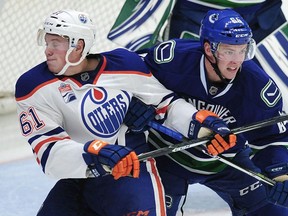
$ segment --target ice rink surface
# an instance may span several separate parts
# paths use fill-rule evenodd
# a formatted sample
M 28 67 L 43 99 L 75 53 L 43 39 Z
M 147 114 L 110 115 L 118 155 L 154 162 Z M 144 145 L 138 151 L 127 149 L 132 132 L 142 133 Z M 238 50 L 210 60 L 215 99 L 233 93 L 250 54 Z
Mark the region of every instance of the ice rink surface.
M 56 181 L 45 176 L 34 158 L 30 147 L 21 136 L 15 112 L 12 113 L 7 115 L 0 115 L 0 185 L 0 216 L 35 216 L 42 202 Z M 230 216 L 231 214 L 227 205 L 211 190 L 200 185 L 195 185 L 189 188 L 189 193 L 185 208 L 184 216 Z

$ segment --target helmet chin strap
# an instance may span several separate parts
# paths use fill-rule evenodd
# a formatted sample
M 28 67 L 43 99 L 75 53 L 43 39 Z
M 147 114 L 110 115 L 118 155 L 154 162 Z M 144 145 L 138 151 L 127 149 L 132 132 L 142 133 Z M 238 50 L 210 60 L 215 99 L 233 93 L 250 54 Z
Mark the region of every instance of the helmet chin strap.
M 80 60 L 74 63 L 71 63 L 68 58 L 70 54 L 73 50 L 74 48 L 72 47 L 68 49 L 65 57 L 66 64 L 64 66 L 61 70 L 61 71 L 54 75 L 60 76 L 64 74 L 68 68 L 70 66 L 74 66 L 78 65 L 83 61 L 86 56 L 87 55 L 82 53 L 82 55 L 80 59 L 78 59 Z

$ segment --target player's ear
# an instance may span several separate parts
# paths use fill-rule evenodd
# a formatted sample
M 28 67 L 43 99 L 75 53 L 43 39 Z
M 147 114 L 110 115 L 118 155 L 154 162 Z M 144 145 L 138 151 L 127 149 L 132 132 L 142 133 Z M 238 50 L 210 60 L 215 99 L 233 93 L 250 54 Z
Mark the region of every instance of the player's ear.
M 84 49 L 85 45 L 84 40 L 80 39 L 81 40 L 78 40 L 76 48 L 76 51 L 78 51 L 82 52 Z
M 204 46 L 205 57 L 210 61 L 210 62 L 215 63 L 215 58 L 213 53 L 211 49 L 211 46 L 209 42 L 205 42 L 203 46 Z
M 213 56 L 213 54 L 211 50 L 211 47 L 209 42 L 205 42 L 204 45 L 204 51 L 207 56 Z

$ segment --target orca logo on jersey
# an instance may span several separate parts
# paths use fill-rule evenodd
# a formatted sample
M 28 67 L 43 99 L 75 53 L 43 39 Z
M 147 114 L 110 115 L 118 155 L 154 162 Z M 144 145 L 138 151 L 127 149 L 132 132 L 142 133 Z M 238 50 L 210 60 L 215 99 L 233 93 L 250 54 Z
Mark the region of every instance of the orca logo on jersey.
M 128 109 L 128 105 L 130 100 L 130 96 L 124 91 L 110 89 L 106 90 L 100 87 L 98 88 L 90 89 L 85 93 L 81 103 L 81 117 L 84 124 L 87 129 L 93 134 L 99 137 L 108 138 L 114 136 L 119 130 L 120 126 L 123 122 L 124 117 Z

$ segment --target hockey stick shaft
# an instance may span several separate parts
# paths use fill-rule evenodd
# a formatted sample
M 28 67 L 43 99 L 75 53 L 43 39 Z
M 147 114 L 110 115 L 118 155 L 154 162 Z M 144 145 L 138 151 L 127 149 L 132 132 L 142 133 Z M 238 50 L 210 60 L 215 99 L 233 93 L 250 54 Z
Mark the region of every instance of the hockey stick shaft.
M 149 121 L 151 122 L 148 122 L 148 126 L 149 126 L 154 129 L 163 133 L 179 141 L 182 141 L 183 139 L 183 135 L 180 133 L 164 126 L 163 125 L 153 121 Z
M 276 183 L 277 182 L 273 180 L 260 173 L 252 171 L 252 170 L 245 168 L 242 167 L 233 163 L 227 159 L 219 155 L 217 156 L 212 156 L 217 159 L 223 163 L 232 167 L 255 178 L 256 179 L 268 184 L 269 185 L 274 186 Z
M 203 146 L 203 148 L 202 148 L 198 150 L 202 150 L 203 153 L 213 158 L 215 158 L 223 163 L 236 169 L 240 171 L 253 177 L 258 180 L 263 182 L 269 185 L 274 186 L 276 183 L 277 182 L 273 180 L 260 173 L 256 172 L 246 168 L 244 168 L 232 162 L 228 159 L 220 155 L 214 156 L 210 155 Z
M 215 158 L 223 163 L 236 169 L 248 175 L 253 177 L 258 180 L 263 182 L 269 185 L 273 186 L 277 183 L 275 181 L 261 174 L 256 172 L 240 166 L 232 162 L 224 157 L 219 155 L 215 156 L 210 155 L 203 146 L 199 146 L 198 148 L 205 154 L 213 158 Z M 179 133 L 168 128 L 163 126 L 160 124 L 154 122 L 150 122 L 152 123 L 149 123 L 149 126 L 164 133 L 165 134 L 178 140 L 182 140 L 184 139 L 182 135 L 182 134 Z
M 210 135 L 209 137 L 205 137 L 195 140 L 190 140 L 182 142 L 181 143 L 165 147 L 148 152 L 139 154 L 137 158 L 141 161 L 149 159 L 147 158 L 162 156 L 171 153 L 185 150 L 194 147 L 205 144 L 212 138 Z M 287 121 L 288 119 L 288 115 L 284 115 L 282 116 L 278 116 L 261 121 L 236 128 L 231 130 L 234 134 L 238 134 L 249 131 L 261 128 L 275 124 L 281 122 Z M 184 140 L 182 134 L 181 134 L 153 121 L 153 124 L 149 122 L 149 126 L 164 133 L 164 134 L 169 135 L 173 138 L 182 141 Z
M 197 149 L 201 150 L 203 153 L 213 158 L 215 158 L 223 163 L 240 171 L 252 177 L 269 185 L 274 186 L 277 182 L 259 173 L 246 168 L 244 168 L 232 162 L 224 157 L 220 155 L 214 156 L 210 155 L 203 146 L 198 146 Z M 185 140 L 181 134 L 177 132 L 163 126 L 154 122 L 153 123 L 149 123 L 149 126 L 164 133 L 169 136 L 174 138 L 178 140 Z M 238 132 L 236 133 L 240 133 L 242 131 L 247 131 L 255 129 L 253 128 L 257 129 L 261 127 L 269 126 L 273 121 L 268 120 L 270 121 L 259 123 L 257 127 L 253 124 L 254 125 L 248 125 L 246 129 L 245 125 L 240 131 L 240 128 L 234 129 L 235 130 L 235 134 L 237 129 Z M 276 123 L 280 121 L 280 122 L 282 122 L 278 119 Z

